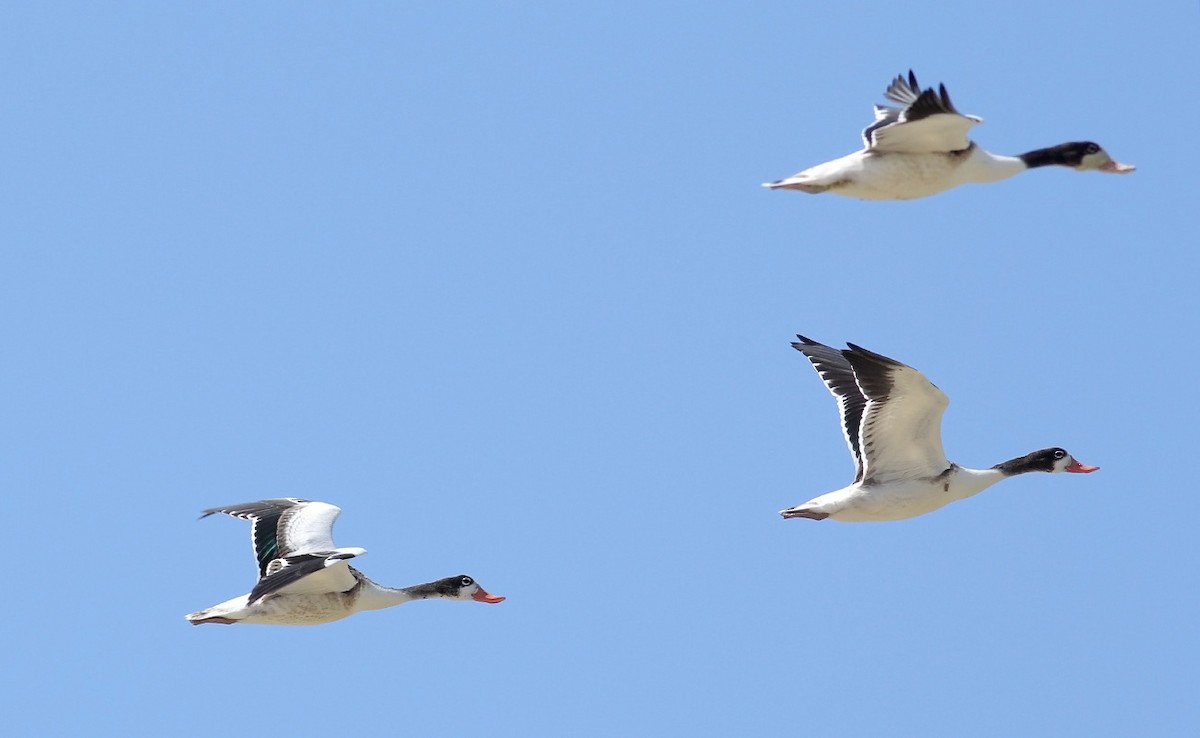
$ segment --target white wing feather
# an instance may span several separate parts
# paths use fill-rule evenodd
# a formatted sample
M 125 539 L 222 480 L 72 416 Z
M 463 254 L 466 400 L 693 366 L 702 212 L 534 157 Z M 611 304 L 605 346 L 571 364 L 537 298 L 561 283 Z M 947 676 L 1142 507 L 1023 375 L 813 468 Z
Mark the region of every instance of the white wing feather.
M 860 430 L 860 441 L 864 459 L 864 479 L 867 483 L 933 476 L 950 467 L 941 440 L 941 420 L 949 401 L 948 397 L 917 370 L 898 363 L 891 367 L 890 376 L 892 385 L 887 398 L 872 400 L 864 387 L 868 400 Z
M 337 547 L 332 540 L 332 528 L 341 511 L 339 507 L 325 502 L 312 501 L 293 508 L 286 520 L 286 537 L 289 555 L 303 554 L 334 551 Z
M 909 122 L 903 120 L 874 130 L 871 134 L 872 141 L 869 150 L 892 153 L 936 153 L 958 151 L 968 148 L 970 144 L 967 134 L 970 128 L 982 122 L 978 117 L 941 113 Z

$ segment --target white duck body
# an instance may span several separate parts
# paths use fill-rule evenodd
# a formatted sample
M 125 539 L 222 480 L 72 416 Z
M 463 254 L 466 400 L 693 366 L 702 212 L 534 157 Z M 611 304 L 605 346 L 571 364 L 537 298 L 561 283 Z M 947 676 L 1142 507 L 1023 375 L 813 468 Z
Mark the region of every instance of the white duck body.
M 893 153 L 883 154 L 867 149 L 808 169 L 770 186 L 816 192 L 825 191 L 865 200 L 907 200 L 927 197 L 966 183 L 988 183 L 1008 178 L 1028 169 L 1020 158 L 994 155 L 973 144 L 965 150 L 937 153 Z
M 339 620 L 357 612 L 349 604 L 343 593 L 329 593 L 321 595 L 277 595 L 249 606 L 249 594 L 243 595 L 186 616 L 194 624 L 226 620 L 252 624 L 293 625 L 315 625 Z
M 904 107 L 875 106 L 875 121 L 862 131 L 863 150 L 804 170 L 790 177 L 764 184 L 766 188 L 799 190 L 811 194 L 827 192 L 868 200 L 907 200 L 930 196 L 966 183 L 989 183 L 1005 179 L 1031 168 L 1052 165 L 1114 173 L 1129 173 L 1136 168 L 1115 161 L 1098 145 L 1090 141 L 1070 142 L 1013 156 L 994 155 L 967 139 L 969 129 L 983 122 L 979 117 L 958 113 L 943 86 L 921 90 L 911 70 L 907 80 L 899 75 L 885 91 L 886 98 Z
M 968 498 L 1011 476 L 1034 471 L 1087 473 L 1099 468 L 1082 464 L 1061 448 L 1042 449 L 985 469 L 971 469 L 949 462 L 943 450 L 940 430 L 942 415 L 950 400 L 918 370 L 850 343 L 847 350 L 838 350 L 801 336 L 793 347 L 805 354 L 838 402 L 843 433 L 856 466 L 854 483 L 779 512 L 785 518 L 833 519 L 845 522 L 891 521 L 926 514 L 957 500 Z
M 365 610 L 379 609 L 421 599 L 438 598 L 498 603 L 506 598 L 489 594 L 469 576 L 461 575 L 403 588 L 390 588 L 377 584 L 349 565 L 347 560 L 367 553 L 363 548 L 339 548 L 333 545 L 331 530 L 341 509 L 327 503 L 291 498 L 278 498 L 206 510 L 202 516 L 223 513 L 252 521 L 252 538 L 261 576 L 251 592 L 187 615 L 192 624 L 214 623 L 229 624 L 315 625 L 335 621 Z
M 187 620 L 197 623 L 213 619 L 224 619 L 250 624 L 293 625 L 316 625 L 335 621 L 363 611 L 381 609 L 421 599 L 440 597 L 455 599 L 474 599 L 487 602 L 497 602 L 503 599 L 489 595 L 477 596 L 482 590 L 469 577 L 461 576 L 408 588 L 389 588 L 377 584 L 355 569 L 342 562 L 334 566 L 344 567 L 357 582 L 347 591 L 289 592 L 285 588 L 272 595 L 264 597 L 251 604 L 251 594 L 243 595 L 187 616 Z M 461 592 L 451 594 L 455 583 L 462 585 Z M 439 585 L 449 585 L 441 587 L 447 594 L 437 594 Z
M 807 510 L 828 515 L 830 519 L 846 522 L 875 522 L 907 519 L 931 512 L 948 504 L 977 494 L 1004 479 L 1005 475 L 994 469 L 981 470 L 964 468 L 952 464 L 945 474 L 936 477 L 898 479 L 882 485 L 865 485 L 858 483 L 817 497 L 802 506 Z

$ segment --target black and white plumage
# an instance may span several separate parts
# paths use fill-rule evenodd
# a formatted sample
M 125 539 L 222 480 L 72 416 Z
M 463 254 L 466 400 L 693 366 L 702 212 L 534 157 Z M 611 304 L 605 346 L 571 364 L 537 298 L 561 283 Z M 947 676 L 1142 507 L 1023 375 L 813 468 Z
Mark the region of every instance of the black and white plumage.
M 332 529 L 341 509 L 328 503 L 294 498 L 275 498 L 204 510 L 201 519 L 220 512 L 252 522 L 251 537 L 260 576 L 250 593 L 188 615 L 187 619 L 194 624 L 235 622 L 295 625 L 317 624 L 337 620 L 363 610 L 382 608 L 414 600 L 435 597 L 497 603 L 505 598 L 488 594 L 470 577 L 462 575 L 404 588 L 391 588 L 378 585 L 346 562 L 367 552 L 362 547 L 340 548 L 333 543 Z
M 331 535 L 333 525 L 341 511 L 336 506 L 294 498 L 278 498 L 228 506 L 210 508 L 202 511 L 201 519 L 218 513 L 225 514 L 251 522 L 251 539 L 261 575 L 265 575 L 271 561 L 301 551 L 334 548 Z
M 920 372 L 900 362 L 852 344 L 840 351 L 802 336 L 792 346 L 808 358 L 838 403 L 842 429 L 856 467 L 854 483 L 780 512 L 784 518 L 832 519 L 850 522 L 896 520 L 928 513 L 949 503 L 973 495 L 1010 476 L 1033 471 L 1088 473 L 1099 468 L 1080 463 L 1062 448 L 1048 448 L 984 469 L 972 469 L 953 464 L 946 457 L 941 440 L 941 420 L 949 398 Z
M 830 192 L 868 200 L 903 200 L 929 196 L 968 182 L 983 183 L 998 181 L 1034 167 L 1054 165 L 1113 173 L 1129 173 L 1136 168 L 1114 161 L 1099 145 L 1089 141 L 1073 142 L 1028 152 L 1014 157 L 991 154 L 968 139 L 968 129 L 983 122 L 981 118 L 960 113 L 952 103 L 944 85 L 922 91 L 911 69 L 907 78 L 898 75 L 883 94 L 899 107 L 875 105 L 875 120 L 862 131 L 863 150 L 807 169 L 790 177 L 763 185 L 773 189 L 794 189 L 812 194 Z
M 882 151 L 917 153 L 933 151 L 960 151 L 969 147 L 966 131 L 971 127 L 982 122 L 980 117 L 963 115 L 954 107 L 943 83 L 937 91 L 931 88 L 921 91 L 914 75 L 910 69 L 908 81 L 902 75 L 895 78 L 884 94 L 890 100 L 903 106 L 899 108 L 878 105 L 874 107 L 876 120 L 862 131 L 864 147 Z

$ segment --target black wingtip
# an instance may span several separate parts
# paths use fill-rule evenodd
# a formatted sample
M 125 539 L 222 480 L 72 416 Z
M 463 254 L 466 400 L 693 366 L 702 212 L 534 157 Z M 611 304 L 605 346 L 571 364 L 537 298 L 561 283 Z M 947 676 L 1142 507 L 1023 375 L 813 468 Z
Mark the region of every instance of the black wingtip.
M 864 348 L 851 342 L 847 342 L 848 349 L 841 352 L 848 357 L 854 355 L 867 358 L 882 364 L 892 366 L 908 366 L 903 363 L 889 357 Z
M 845 353 L 854 353 L 861 354 L 873 357 L 888 358 L 860 346 L 851 342 L 847 342 L 848 350 L 842 352 Z
M 871 358 L 886 358 L 851 342 L 847 342 L 847 349 L 842 352 L 843 354 L 848 356 L 852 354 L 864 356 Z
M 944 83 L 939 83 L 939 91 L 942 104 L 948 111 L 957 112 L 944 85 Z
M 795 350 L 803 352 L 805 347 L 814 346 L 825 346 L 819 342 L 800 334 L 795 334 L 799 341 L 790 343 Z
M 914 92 L 918 93 L 920 92 L 920 88 L 916 77 L 914 72 L 910 67 L 909 74 L 909 83 L 911 88 Z

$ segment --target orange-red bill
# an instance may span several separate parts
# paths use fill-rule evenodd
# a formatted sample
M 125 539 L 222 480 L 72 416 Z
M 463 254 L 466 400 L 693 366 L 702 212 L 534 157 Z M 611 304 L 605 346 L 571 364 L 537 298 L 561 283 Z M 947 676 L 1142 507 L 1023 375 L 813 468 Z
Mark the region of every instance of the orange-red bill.
M 495 604 L 503 601 L 507 598 L 501 596 L 492 595 L 481 588 L 471 596 L 474 600 L 491 604 Z
M 1101 171 L 1112 173 L 1119 173 L 1123 174 L 1132 172 L 1137 168 L 1134 166 L 1121 163 L 1114 160 L 1110 160 L 1099 167 Z
M 1094 472 L 1100 468 L 1096 466 L 1087 465 L 1077 461 L 1073 460 L 1071 464 L 1064 470 L 1068 472 L 1081 473 L 1087 473 Z

